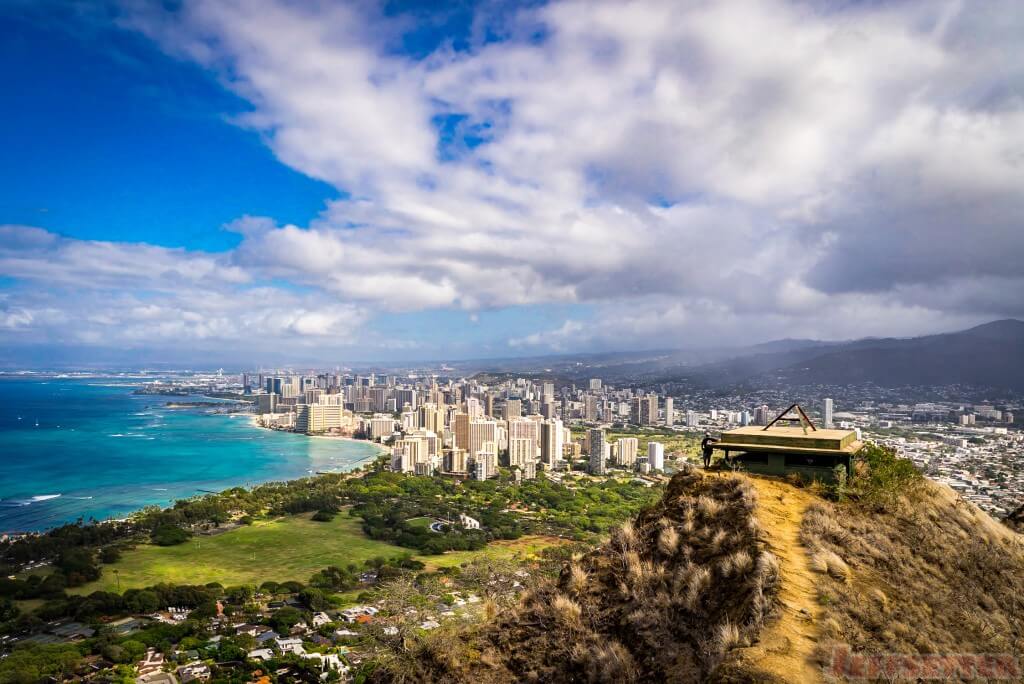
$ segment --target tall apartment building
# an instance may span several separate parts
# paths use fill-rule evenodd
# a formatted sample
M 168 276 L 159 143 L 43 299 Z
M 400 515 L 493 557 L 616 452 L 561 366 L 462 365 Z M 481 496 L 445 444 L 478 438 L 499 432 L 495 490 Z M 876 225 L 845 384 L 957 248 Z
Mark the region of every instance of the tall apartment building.
M 526 438 L 509 438 L 509 463 L 510 467 L 523 466 L 529 462 L 536 462 L 537 458 L 537 448 L 532 439 Z
M 833 419 L 833 400 L 830 398 L 825 398 L 823 404 L 823 410 L 824 428 L 832 428 L 834 424 Z
M 558 419 L 546 420 L 541 427 L 541 462 L 545 464 L 548 468 L 553 468 L 559 460 L 563 459 L 564 439 L 564 432 L 562 421 Z
M 539 450 L 541 439 L 542 423 L 534 418 L 529 418 L 521 417 L 512 419 L 507 422 L 508 437 L 510 444 L 512 439 L 528 438 L 535 447 Z
M 444 471 L 452 473 L 463 473 L 467 472 L 468 464 L 467 452 L 463 449 L 458 448 L 454 448 L 444 453 Z
M 395 420 L 389 416 L 375 416 L 368 421 L 368 430 L 371 440 L 378 441 L 383 437 L 390 436 L 395 430 Z
M 641 406 L 641 425 L 656 425 L 658 418 L 658 398 L 656 394 L 650 394 L 642 399 Z
M 394 397 L 396 401 L 396 406 L 402 411 L 407 404 L 411 410 L 417 410 L 417 391 L 414 389 L 394 389 Z
M 295 408 L 295 431 L 310 434 L 317 434 L 333 429 L 351 428 L 352 422 L 351 416 L 341 405 L 308 404 L 298 404 Z
M 589 456 L 590 474 L 603 475 L 606 473 L 606 454 L 608 447 L 605 436 L 604 430 L 596 428 L 589 430 Z
M 393 449 L 393 454 L 400 452 L 408 455 L 413 464 L 429 461 L 429 446 L 426 439 L 418 438 L 405 438 L 395 442 Z
M 435 404 L 431 403 L 423 403 L 417 410 L 417 419 L 418 427 L 437 433 L 443 433 L 445 416 L 444 411 Z
M 672 397 L 666 396 L 664 400 L 665 420 L 665 425 L 669 427 L 674 426 L 674 402 Z
M 257 410 L 259 414 L 268 414 L 277 412 L 278 399 L 279 395 L 275 393 L 268 393 L 266 394 L 257 395 Z
M 498 425 L 496 421 L 490 420 L 470 421 L 468 427 L 467 446 L 465 447 L 470 455 L 475 455 L 482 449 L 485 442 L 489 442 L 493 444 L 493 450 L 496 457 L 499 441 Z
M 522 416 L 522 400 L 518 398 L 506 398 L 504 406 L 504 416 L 505 420 L 509 421 Z
M 652 441 L 648 443 L 648 462 L 652 470 L 664 471 L 664 445 L 661 443 Z
M 628 437 L 624 438 L 620 438 L 617 443 L 618 447 L 618 464 L 628 468 L 632 468 L 636 462 L 639 443 L 637 438 L 633 437 Z

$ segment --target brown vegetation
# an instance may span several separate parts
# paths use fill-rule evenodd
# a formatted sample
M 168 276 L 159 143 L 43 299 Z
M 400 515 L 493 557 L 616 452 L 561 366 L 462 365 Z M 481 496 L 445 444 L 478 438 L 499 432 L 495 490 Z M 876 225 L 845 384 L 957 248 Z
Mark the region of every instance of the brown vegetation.
M 825 618 L 822 622 L 823 639 L 818 650 L 822 664 L 827 664 L 836 645 L 848 645 L 851 651 L 872 654 L 1024 654 L 1024 545 L 1020 537 L 944 486 L 924 480 L 880 507 L 877 500 L 817 503 L 809 509 L 802 527 L 803 540 L 814 552 L 814 566 L 822 572 L 819 592 Z
M 524 594 L 519 604 L 469 640 L 481 651 L 472 665 L 429 654 L 429 665 L 419 671 L 421 680 L 450 681 L 623 682 L 656 681 L 692 682 L 713 679 L 735 649 L 753 641 L 773 606 L 779 580 L 778 565 L 759 538 L 760 530 L 753 517 L 757 496 L 749 481 L 741 477 L 706 477 L 689 470 L 674 477 L 662 501 L 615 531 L 607 545 L 567 563 L 556 581 L 543 582 Z M 730 680 L 756 680 L 731 666 Z M 387 672 L 377 672 L 378 679 L 388 679 Z

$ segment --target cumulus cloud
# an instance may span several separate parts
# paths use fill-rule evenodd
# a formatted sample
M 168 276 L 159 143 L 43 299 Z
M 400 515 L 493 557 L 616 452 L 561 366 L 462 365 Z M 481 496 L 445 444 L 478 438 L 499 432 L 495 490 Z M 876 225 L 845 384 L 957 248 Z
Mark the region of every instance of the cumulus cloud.
M 315 293 L 294 293 L 285 288 L 257 285 L 249 273 L 225 261 L 226 256 L 150 246 L 92 241 L 62 237 L 39 228 L 20 226 L 0 226 L 0 272 L 17 282 L 0 297 L 0 331 L 7 333 L 5 340 L 12 343 L 99 344 L 112 347 L 179 346 L 200 349 L 218 348 L 225 343 L 243 342 L 248 351 L 267 350 L 284 343 L 298 347 L 317 345 L 329 350 L 352 345 L 368 316 L 359 306 L 327 300 Z
M 328 335 L 373 311 L 402 312 L 452 307 L 469 311 L 567 301 L 591 307 L 594 317 L 512 337 L 516 348 L 712 344 L 723 335 L 845 337 L 926 332 L 1001 316 L 1024 316 L 1022 261 L 1024 254 L 1024 20 L 1011 0 L 966 6 L 958 2 L 841 3 L 774 0 L 621 2 L 568 0 L 501 13 L 500 31 L 481 12 L 467 50 L 442 40 L 429 54 L 410 56 L 395 48 L 410 23 L 377 7 L 267 0 L 188 0 L 169 9 L 126 3 L 120 23 L 149 36 L 171 54 L 214 71 L 254 108 L 236 124 L 258 130 L 281 161 L 342 191 L 309 226 L 281 225 L 272 218 L 245 217 L 228 227 L 243 236 L 238 248 L 222 255 L 193 254 L 144 246 L 73 242 L 28 229 L 15 229 L 0 254 L 0 271 L 24 279 L 54 278 L 67 285 L 141 277 L 153 291 L 181 281 L 222 291 L 280 279 L 316 292 L 332 306 L 260 321 L 284 335 Z M 248 327 L 255 313 L 206 311 L 193 329 L 223 336 L 234 314 Z M 25 326 L 30 306 L 5 312 L 7 327 Z M 181 316 L 170 315 L 175 331 L 189 327 Z

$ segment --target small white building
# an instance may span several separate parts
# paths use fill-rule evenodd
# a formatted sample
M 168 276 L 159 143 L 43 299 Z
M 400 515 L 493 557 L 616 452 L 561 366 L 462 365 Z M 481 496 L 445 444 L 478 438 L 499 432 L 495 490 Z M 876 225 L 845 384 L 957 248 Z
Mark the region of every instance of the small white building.
M 297 655 L 303 655 L 305 652 L 302 640 L 298 638 L 278 638 L 275 642 L 278 649 L 282 654 L 289 653 L 293 653 Z
M 459 518 L 460 523 L 464 528 L 469 529 L 477 530 L 481 528 L 479 521 L 475 519 L 464 514 L 460 513 Z

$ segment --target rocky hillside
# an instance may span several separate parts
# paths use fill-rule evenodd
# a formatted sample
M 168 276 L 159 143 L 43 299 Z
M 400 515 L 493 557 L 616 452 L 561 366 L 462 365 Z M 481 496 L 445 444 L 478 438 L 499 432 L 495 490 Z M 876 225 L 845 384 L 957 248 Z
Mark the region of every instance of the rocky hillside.
M 1010 529 L 1020 533 L 1024 533 L 1024 506 L 1021 506 L 1009 514 L 1003 521 Z
M 951 681 L 976 678 L 980 662 L 970 654 L 997 654 L 999 666 L 1013 666 L 1024 649 L 1024 546 L 1021 537 L 943 487 L 924 480 L 906 464 L 877 449 L 845 487 L 833 490 L 735 474 L 706 474 L 693 470 L 675 475 L 661 501 L 615 532 L 605 545 L 566 564 L 558 577 L 527 590 L 518 606 L 492 616 L 488 622 L 405 646 L 408 650 L 402 670 L 382 666 L 370 677 L 378 681 L 551 682 L 801 682 L 863 680 L 861 667 L 945 667 Z M 888 681 L 893 673 L 869 669 L 869 680 Z M 931 654 L 969 654 L 955 661 L 928 659 Z M 901 654 L 920 658 L 879 658 L 879 654 Z

